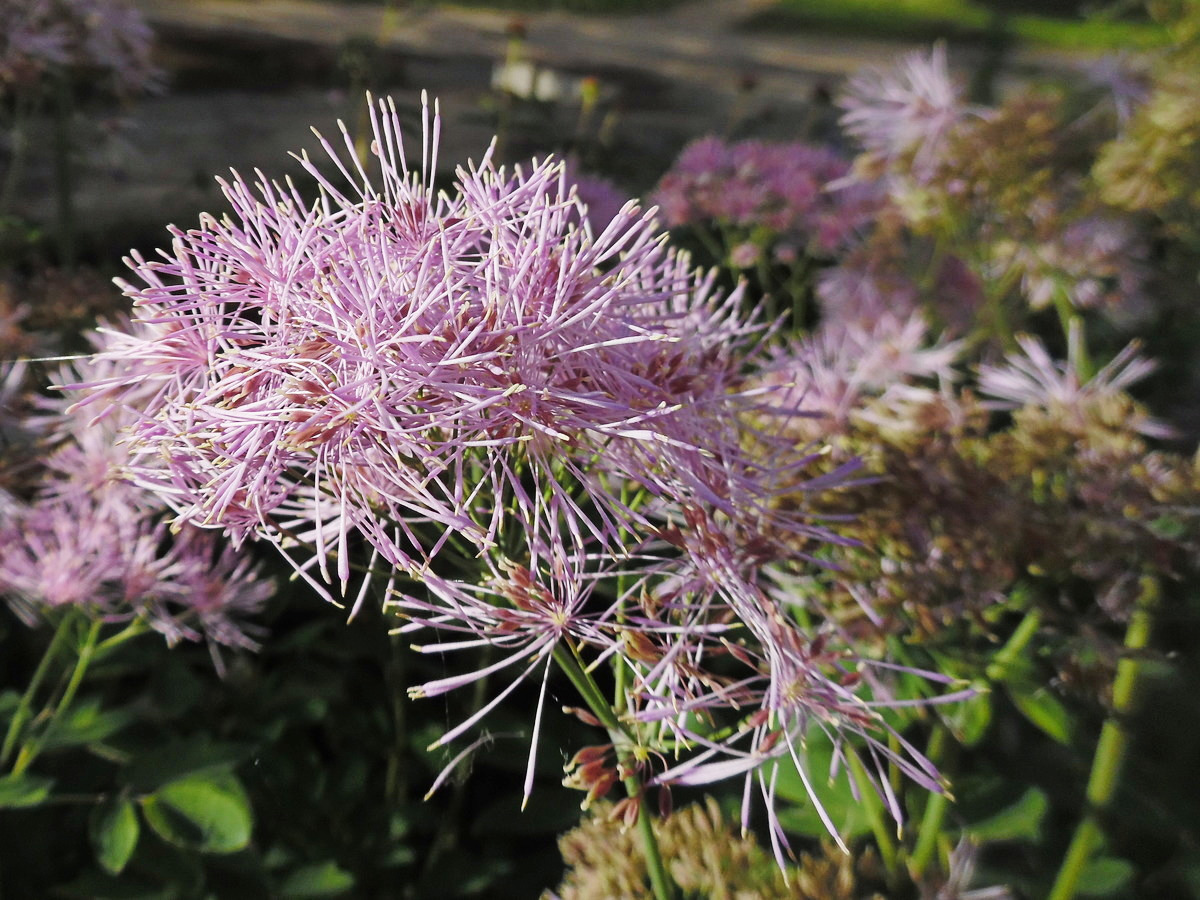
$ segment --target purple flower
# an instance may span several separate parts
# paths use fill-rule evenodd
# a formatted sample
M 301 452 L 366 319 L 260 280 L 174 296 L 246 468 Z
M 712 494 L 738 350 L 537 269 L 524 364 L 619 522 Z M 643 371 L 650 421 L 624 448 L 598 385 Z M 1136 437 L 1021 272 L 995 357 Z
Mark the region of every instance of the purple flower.
M 42 609 L 78 605 L 111 622 L 142 618 L 170 641 L 207 639 L 219 668 L 216 646 L 255 648 L 254 627 L 246 622 L 266 602 L 272 590 L 248 559 L 218 545 L 216 535 L 188 527 L 171 536 L 164 518 L 165 507 L 158 497 L 127 481 L 129 449 L 119 437 L 139 415 L 135 408 L 111 408 L 97 420 L 92 407 L 70 407 L 62 400 L 44 399 L 40 413 L 28 421 L 28 428 L 41 435 L 47 448 L 44 472 L 31 503 L 9 505 L 0 518 L 0 587 L 23 619 L 32 623 Z M 86 377 L 102 381 L 112 373 L 105 363 L 92 363 Z M 59 377 L 65 381 L 80 381 L 81 372 L 67 368 Z M 96 342 L 104 347 L 106 340 L 102 332 Z M 127 399 L 136 399 L 136 388 Z
M 1150 96 L 1150 79 L 1144 64 L 1123 51 L 1103 56 L 1082 66 L 1082 73 L 1089 82 L 1106 92 L 1121 125 L 1127 123 L 1134 113 Z
M 841 123 L 846 132 L 856 138 L 870 157 L 887 162 L 903 158 L 911 160 L 911 174 L 919 180 L 933 169 L 948 133 L 969 111 L 950 76 L 945 45 L 940 43 L 934 46 L 929 54 L 917 53 L 908 54 L 892 67 L 867 69 L 851 77 L 840 100 L 844 112 Z
M 1001 239 L 993 250 L 995 277 L 1001 277 L 1009 270 L 1020 273 L 1022 289 L 1034 310 L 1052 305 L 1060 293 L 1077 309 L 1099 309 L 1115 321 L 1135 319 L 1144 314 L 1147 303 L 1143 290 L 1146 250 L 1130 220 L 1110 216 L 1092 215 L 1056 225 L 1050 235 L 1018 243 Z
M 940 396 L 937 389 L 922 383 L 951 384 L 956 378 L 953 368 L 962 350 L 961 342 L 928 341 L 928 327 L 918 313 L 902 317 L 883 313 L 873 325 L 826 326 L 775 351 L 773 363 L 765 369 L 762 380 L 787 392 L 781 406 L 795 405 L 808 415 L 795 417 L 791 427 L 813 441 L 847 429 L 855 419 L 861 418 L 892 429 L 918 428 L 917 420 L 908 413 Z
M 1136 342 L 1130 344 L 1090 378 L 1080 378 L 1077 355 L 1078 339 L 1070 341 L 1068 358 L 1062 361 L 1054 360 L 1039 339 L 1025 334 L 1017 338 L 1020 350 L 1009 355 L 1003 365 L 981 365 L 979 375 L 979 390 L 983 395 L 994 398 L 988 405 L 996 409 L 1036 408 L 1050 413 L 1057 419 L 1074 427 L 1083 428 L 1089 420 L 1102 412 L 1106 404 L 1123 396 L 1129 387 L 1151 374 L 1157 366 L 1155 362 L 1139 355 L 1140 347 Z M 1144 414 L 1124 423 L 1133 430 L 1148 436 L 1164 438 L 1174 436 L 1174 429 Z
M 866 195 L 862 190 L 834 191 L 829 186 L 849 172 L 849 164 L 832 150 L 799 142 L 774 144 L 748 140 L 730 144 L 711 136 L 688 145 L 655 189 L 653 198 L 668 226 L 713 224 L 751 229 L 765 227 L 807 247 L 811 243 L 821 252 L 829 252 L 870 219 L 861 203 Z
M 374 178 L 357 162 L 349 134 L 341 155 L 322 139 L 338 178 L 302 154 L 301 161 L 320 187 L 316 199 L 262 179 L 252 188 L 238 177 L 223 185 L 233 214 L 175 235 L 171 252 L 129 261 L 142 284 L 126 284 L 137 313 L 125 334 L 111 334 L 81 407 L 122 421 L 128 477 L 174 509 L 177 522 L 273 542 L 311 584 L 349 590 L 353 558 L 369 571 L 352 603 L 362 603 L 373 575 L 387 581 L 387 604 L 428 654 L 495 648 L 494 663 L 415 686 L 414 696 L 435 696 L 503 673 L 507 685 L 437 743 L 461 737 L 530 677 L 543 681 L 532 723 L 528 792 L 552 659 L 621 666 L 630 675 L 630 710 L 610 736 L 622 754 L 655 755 L 665 724 L 709 755 L 737 755 L 736 773 L 745 773 L 743 744 L 783 728 L 793 743 L 810 712 L 831 729 L 861 702 L 824 685 L 843 678 L 834 659 L 816 653 L 766 592 L 766 566 L 799 567 L 816 544 L 839 538 L 783 497 L 845 483 L 855 463 L 812 478 L 813 454 L 797 451 L 795 437 L 777 425 L 797 416 L 795 393 L 747 375 L 762 361 L 762 329 L 744 318 L 740 290 L 722 298 L 687 259 L 668 252 L 653 219 L 628 202 L 601 231 L 582 223 L 586 209 L 554 160 L 509 173 L 484 157 L 442 194 L 432 190 L 440 122 L 426 107 L 419 173 L 408 167 L 394 104 L 372 106 Z M 774 722 L 750 724 L 716 747 L 678 720 L 688 705 L 736 718 L 742 700 L 776 709 Z M 742 687 L 722 688 L 732 627 L 757 640 Z M 810 695 L 785 686 L 804 678 L 816 686 Z
M 224 185 L 236 219 L 204 219 L 201 229 L 177 233 L 173 251 L 161 260 L 131 260 L 144 286 L 125 285 L 138 310 L 133 328 L 100 357 L 122 373 L 93 383 L 102 395 L 140 410 L 130 430 L 133 476 L 162 495 L 183 521 L 220 527 L 236 539 L 266 535 L 286 549 L 296 543 L 280 521 L 310 519 L 311 552 L 323 577 L 333 562 L 344 591 L 349 578 L 350 532 L 362 534 L 388 566 L 420 577 L 450 540 L 486 552 L 504 529 L 525 532 L 534 564 L 549 554 L 561 562 L 592 542 L 620 553 L 622 528 L 637 529 L 643 517 L 619 501 L 608 478 L 594 475 L 595 460 L 630 460 L 628 476 L 649 484 L 671 455 L 707 447 L 712 419 L 722 417 L 735 347 L 750 333 L 733 315 L 737 297 L 705 306 L 711 287 L 666 251 L 651 223 L 631 203 L 597 236 L 578 228 L 579 200 L 559 193 L 560 165 L 552 162 L 510 175 L 485 162 L 459 174 L 456 192 L 437 196 L 405 163 L 394 106 L 374 111 L 375 151 L 384 170 L 378 191 L 324 145 L 352 186 L 345 194 L 304 156 L 304 163 L 323 188 L 319 202 L 308 204 L 291 189 L 260 183 L 257 197 L 240 178 Z M 438 131 L 437 118 L 425 137 L 425 167 L 432 169 Z

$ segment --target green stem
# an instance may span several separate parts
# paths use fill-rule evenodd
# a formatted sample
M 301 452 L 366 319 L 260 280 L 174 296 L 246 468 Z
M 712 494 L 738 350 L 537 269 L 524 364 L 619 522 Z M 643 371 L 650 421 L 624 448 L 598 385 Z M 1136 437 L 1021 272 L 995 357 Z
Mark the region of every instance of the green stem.
M 937 852 L 943 824 L 951 802 L 950 795 L 943 793 L 929 795 L 918 833 L 917 840 L 908 864 L 910 873 L 915 881 L 919 881 L 932 861 Z M 985 669 L 987 678 L 994 682 L 1002 682 L 1007 679 L 1014 664 L 1025 651 L 1037 633 L 1042 621 L 1040 611 L 1035 608 L 1028 611 L 1004 645 Z M 941 763 L 941 758 L 947 751 L 948 729 L 940 723 L 933 728 L 929 741 L 926 757 L 936 764 Z
M 914 881 L 919 881 L 931 861 L 937 849 L 937 841 L 950 802 L 949 795 L 945 793 L 933 793 L 929 795 L 918 833 L 915 847 L 909 860 L 908 868 Z M 947 729 L 939 723 L 933 729 L 929 740 L 926 754 L 927 758 L 936 763 L 943 751 L 947 736 Z
M 1086 791 L 1087 811 L 1075 833 L 1049 896 L 1049 900 L 1071 900 L 1076 894 L 1081 876 L 1092 854 L 1104 839 L 1099 819 L 1113 797 L 1129 741 L 1129 735 L 1124 723 L 1134 709 L 1136 685 L 1144 664 L 1138 655 L 1148 644 L 1153 622 L 1153 610 L 1159 595 L 1158 581 L 1150 576 L 1143 576 L 1138 600 L 1127 627 L 1124 646 L 1126 653 L 1119 662 L 1113 687 L 1112 711 L 1101 730 Z
M 29 717 L 34 698 L 74 624 L 76 613 L 72 610 L 59 622 L 52 639 L 41 659 L 14 713 L 0 751 L 0 767 L 6 765 L 16 745 L 25 724 Z
M 102 624 L 98 619 L 91 622 L 88 631 L 78 652 L 78 656 L 64 692 L 51 714 L 51 720 L 56 721 L 66 712 L 74 698 L 82 682 L 95 651 Z M 18 755 L 11 772 L 15 775 L 20 775 L 31 765 L 40 752 L 40 740 L 34 739 L 25 744 Z
M 93 659 L 99 658 L 128 641 L 148 632 L 149 628 L 145 620 L 141 618 L 135 618 L 121 631 L 97 643 L 93 655 Z
M 612 707 L 614 712 L 618 717 L 626 711 L 628 702 L 628 690 L 629 668 L 622 660 L 622 656 L 618 654 L 614 667 L 614 698 Z M 624 595 L 629 586 L 629 576 L 622 570 L 616 581 L 616 596 L 619 604 L 616 617 L 619 628 L 623 628 L 626 621 Z M 626 479 L 621 485 L 620 496 L 621 504 L 626 507 L 640 506 L 640 498 L 644 495 L 641 489 L 634 490 Z M 619 532 L 620 537 L 623 542 L 627 535 L 632 538 L 633 534 L 622 527 Z
M 895 878 L 896 872 L 897 848 L 881 812 L 878 797 L 867 798 L 877 790 L 872 784 L 861 762 L 855 754 L 847 752 L 846 757 L 848 761 L 850 773 L 859 792 L 863 797 L 862 805 L 873 833 L 890 883 Z
M 985 673 L 988 679 L 994 682 L 1001 682 L 1005 681 L 1013 665 L 1035 635 L 1041 623 L 1041 612 L 1035 608 L 1028 612 L 1005 644 L 986 668 Z
M 1068 356 L 1074 364 L 1075 371 L 1081 383 L 1089 381 L 1095 375 L 1095 367 L 1087 348 L 1083 319 L 1074 312 L 1064 292 L 1060 291 L 1056 298 L 1056 304 L 1063 329 L 1067 339 L 1069 350 Z
M 608 731 L 615 747 L 620 739 L 632 737 L 627 728 L 621 724 L 599 688 L 579 660 L 574 648 L 561 643 L 553 651 L 553 657 L 583 698 L 591 711 Z M 674 893 L 653 828 L 649 812 L 645 806 L 641 781 L 636 772 L 632 772 L 622 780 L 628 797 L 639 804 L 637 825 L 642 844 L 653 893 L 656 900 L 672 900 Z

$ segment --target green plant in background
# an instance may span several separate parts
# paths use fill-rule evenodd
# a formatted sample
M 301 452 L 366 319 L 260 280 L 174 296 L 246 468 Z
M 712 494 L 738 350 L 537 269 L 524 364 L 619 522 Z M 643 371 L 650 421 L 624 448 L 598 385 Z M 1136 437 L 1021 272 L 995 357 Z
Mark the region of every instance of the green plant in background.
M 753 17 L 750 28 L 794 28 L 817 29 L 826 32 L 931 41 L 941 39 L 988 43 L 1013 40 L 1071 50 L 1120 50 L 1132 48 L 1149 49 L 1166 45 L 1171 37 L 1156 23 L 1121 17 L 1119 6 L 1115 17 L 1092 11 L 1091 15 L 1055 15 L 1042 4 L 1033 5 L 1033 9 L 1010 12 L 1006 2 L 992 4 L 967 0 L 851 0 L 835 3 L 824 0 L 783 0 Z
M 946 794 L 899 800 L 911 815 L 898 841 L 879 826 L 879 808 L 842 788 L 823 805 L 849 834 L 873 837 L 894 892 L 909 878 L 926 885 L 948 876 L 957 840 L 1034 846 L 1045 861 L 1032 872 L 1010 871 L 999 878 L 1033 896 L 1124 895 L 1148 875 L 1121 853 L 1132 849 L 1110 806 L 1136 737 L 1137 685 L 1148 677 L 1153 615 L 1163 614 L 1194 623 L 1197 461 L 1146 444 L 1177 436 L 1127 394 L 1155 369 L 1133 343 L 1116 350 L 1134 328 L 1156 340 L 1163 326 L 1193 328 L 1145 262 L 1160 252 L 1195 279 L 1197 260 L 1166 215 L 1158 228 L 1111 205 L 1110 161 L 1157 107 L 1137 105 L 1137 82 L 1110 82 L 1111 95 L 1017 94 L 993 108 L 965 106 L 949 79 L 939 50 L 851 80 L 842 123 L 866 150 L 855 162 L 855 180 L 877 188 L 870 226 L 859 225 L 850 246 L 816 273 L 817 327 L 778 350 L 778 367 L 766 377 L 792 387 L 816 418 L 795 420 L 795 440 L 831 442 L 830 466 L 857 455 L 879 482 L 826 495 L 818 504 L 862 543 L 828 548 L 830 570 L 793 586 L 798 597 L 822 596 L 846 630 L 864 640 L 889 631 L 889 658 L 971 681 L 978 694 L 955 712 L 913 714 L 906 736 L 926 735 L 926 755 L 950 775 L 957 804 Z M 1021 791 L 988 789 L 985 772 L 1004 761 L 989 754 L 989 740 L 1024 729 L 1022 757 L 1042 743 L 1058 774 Z M 739 203 L 716 156 L 693 149 L 662 182 L 670 192 L 685 178 L 691 190 Z M 1186 118 L 1158 114 L 1155 139 L 1177 148 L 1186 144 Z M 1188 841 L 1168 823 L 1160 840 L 1181 854 Z M 1058 687 L 1071 679 L 1093 685 L 1091 696 L 1070 696 Z M 1167 867 L 1155 876 L 1178 887 L 1194 876 Z M 803 818 L 784 811 L 780 820 L 801 831 Z

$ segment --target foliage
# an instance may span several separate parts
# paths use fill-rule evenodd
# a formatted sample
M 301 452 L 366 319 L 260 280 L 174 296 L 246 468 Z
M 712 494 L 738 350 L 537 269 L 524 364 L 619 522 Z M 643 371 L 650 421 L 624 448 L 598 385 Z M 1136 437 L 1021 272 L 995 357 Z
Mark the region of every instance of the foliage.
M 971 0 L 904 0 L 897 2 L 866 0 L 832 3 L 821 0 L 780 0 L 777 6 L 761 12 L 750 21 L 751 28 L 817 28 L 828 32 L 930 41 L 944 39 L 990 43 L 1015 39 L 1033 44 L 1072 49 L 1113 50 L 1132 47 L 1149 48 L 1163 45 L 1169 39 L 1163 30 L 1152 23 L 1117 19 L 1097 15 L 1078 17 L 1046 15 L 1044 3 L 1037 6 L 1037 14 L 1026 12 L 1010 13 L 1011 4 L 997 3 L 994 7 Z

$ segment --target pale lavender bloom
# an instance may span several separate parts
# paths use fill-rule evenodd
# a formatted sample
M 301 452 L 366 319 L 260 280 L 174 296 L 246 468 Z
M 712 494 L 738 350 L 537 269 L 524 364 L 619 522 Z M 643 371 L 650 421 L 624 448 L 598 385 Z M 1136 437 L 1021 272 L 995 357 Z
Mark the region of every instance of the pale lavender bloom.
M 766 804 L 773 848 L 781 864 L 788 843 L 774 811 L 774 781 L 780 760 L 790 759 L 804 781 L 820 817 L 836 840 L 837 831 L 808 779 L 831 777 L 846 765 L 848 754 L 859 755 L 887 809 L 900 822 L 903 815 L 885 774 L 892 766 L 929 790 L 942 790 L 936 768 L 889 727 L 881 713 L 888 708 L 927 702 L 952 702 L 971 696 L 970 690 L 953 691 L 932 701 L 893 700 L 879 675 L 897 667 L 858 658 L 830 633 L 799 628 L 788 608 L 792 596 L 763 589 L 754 582 L 754 556 L 713 519 L 693 509 L 685 525 L 667 536 L 684 551 L 685 564 L 696 568 L 695 584 L 681 577 L 660 586 L 658 600 L 670 621 L 658 624 L 658 660 L 639 677 L 638 720 L 665 728 L 700 752 L 656 775 L 656 784 L 702 785 L 741 775 L 745 777 L 743 817 L 747 818 L 755 784 Z M 835 746 L 834 771 L 809 774 L 802 743 L 816 729 L 826 732 Z M 730 643 L 716 624 L 726 620 L 718 610 L 725 609 L 754 640 Z M 728 737 L 713 738 L 694 729 L 697 720 L 724 724 L 732 714 L 737 722 Z M 728 659 L 720 679 L 707 672 L 698 662 L 719 651 Z M 949 685 L 952 679 L 931 672 L 901 669 L 936 684 Z M 866 743 L 863 751 L 855 751 L 847 740 L 851 734 Z M 648 636 L 655 637 L 656 627 L 649 621 L 642 624 Z
M 995 275 L 1001 278 L 1008 269 L 1020 272 L 1022 289 L 1031 307 L 1036 310 L 1052 305 L 1060 293 L 1077 309 L 1098 309 L 1116 320 L 1136 318 L 1146 305 L 1143 289 L 1146 250 L 1131 222 L 1125 219 L 1099 215 L 1086 217 L 1056 228 L 1051 238 L 1016 245 L 1000 240 L 994 249 Z
M 165 556 L 167 582 L 163 591 L 141 600 L 143 613 L 152 627 L 173 644 L 181 640 L 208 642 L 218 673 L 224 670 L 217 648 L 221 646 L 249 650 L 259 649 L 258 636 L 263 630 L 251 622 L 275 592 L 273 582 L 263 577 L 252 557 L 236 550 L 214 533 L 186 526 L 174 538 Z
M 918 312 L 903 316 L 883 314 L 870 327 L 859 324 L 821 328 L 776 351 L 773 364 L 766 368 L 762 380 L 788 391 L 786 404 L 795 405 L 813 418 L 797 417 L 794 427 L 815 439 L 847 429 L 855 418 L 865 416 L 893 428 L 917 427 L 907 413 L 941 396 L 935 387 L 925 387 L 925 381 L 948 385 L 957 379 L 953 368 L 962 350 L 961 342 L 930 341 L 926 322 Z
M 1105 55 L 1082 66 L 1082 73 L 1089 82 L 1106 92 L 1113 105 L 1119 122 L 1122 126 L 1131 118 L 1134 112 L 1150 95 L 1150 79 L 1144 63 L 1124 52 Z
M 511 175 L 485 162 L 460 174 L 456 194 L 437 196 L 403 161 L 396 110 L 385 105 L 373 117 L 384 186 L 378 193 L 360 173 L 347 195 L 304 157 L 323 190 L 318 204 L 305 203 L 292 189 L 259 183 L 260 201 L 239 178 L 224 186 L 238 219 L 204 220 L 200 230 L 177 234 L 173 252 L 161 261 L 131 260 L 146 286 L 125 286 L 139 309 L 134 335 L 118 338 L 102 358 L 126 371 L 93 386 L 155 395 L 131 430 L 134 477 L 159 492 L 184 521 L 221 527 L 235 538 L 278 535 L 277 520 L 301 507 L 317 522 L 339 522 L 339 533 L 313 532 L 320 573 L 336 560 L 336 581 L 348 583 L 348 531 L 359 530 L 392 568 L 420 575 L 453 534 L 486 552 L 503 527 L 525 530 L 535 560 L 549 552 L 563 558 L 592 541 L 619 551 L 621 527 L 638 527 L 638 517 L 588 470 L 617 443 L 642 446 L 637 477 L 648 482 L 669 454 L 708 446 L 711 418 L 728 414 L 698 398 L 686 407 L 687 394 L 724 384 L 715 360 L 745 339 L 742 323 L 703 312 L 711 287 L 665 250 L 652 224 L 632 203 L 598 236 L 577 228 L 578 199 L 559 194 L 560 166 L 552 161 Z M 437 141 L 437 121 L 425 137 L 426 168 Z M 727 317 L 737 298 L 715 308 Z
M 991 408 L 1012 410 L 1028 407 L 1043 409 L 1075 427 L 1083 428 L 1092 417 L 1108 403 L 1123 396 L 1129 387 L 1145 378 L 1157 368 L 1156 361 L 1141 356 L 1138 342 L 1130 343 L 1107 364 L 1087 380 L 1080 378 L 1076 349 L 1079 342 L 1072 339 L 1067 360 L 1054 360 L 1039 338 L 1022 334 L 1017 340 L 1021 350 L 1008 355 L 1003 365 L 981 365 L 979 373 L 979 392 L 994 399 L 987 403 Z M 1175 430 L 1152 417 L 1141 415 L 1127 422 L 1130 428 L 1144 435 L 1163 438 L 1172 436 Z
M 886 315 L 902 321 L 926 303 L 932 308 L 932 312 L 949 331 L 958 334 L 968 331 L 983 300 L 982 284 L 973 272 L 957 257 L 945 256 L 929 286 L 922 289 L 906 268 L 908 261 L 897 257 L 895 248 L 867 243 L 843 255 L 836 264 L 817 273 L 815 292 L 820 303 L 822 327 L 836 331 L 852 327 L 870 329 L 873 323 Z
M 170 641 L 206 639 L 214 648 L 218 645 L 253 649 L 258 646 L 249 635 L 255 629 L 242 620 L 258 612 L 274 588 L 261 578 L 248 560 L 237 558 L 232 549 L 219 550 L 215 535 L 189 528 L 168 542 L 168 528 L 161 518 L 146 515 L 137 499 L 138 489 L 127 486 L 131 503 L 123 505 L 113 492 L 95 498 L 83 493 L 41 497 L 29 505 L 7 510 L 0 528 L 0 594 L 6 594 L 15 613 L 32 626 L 44 610 L 78 606 L 107 621 L 121 622 L 140 616 Z
M 430 748 L 448 744 L 475 726 L 529 676 L 540 677 L 541 686 L 531 729 L 530 750 L 523 789 L 522 809 L 532 790 L 539 733 L 545 706 L 547 681 L 555 648 L 566 638 L 595 650 L 617 650 L 611 622 L 617 604 L 598 600 L 592 595 L 597 582 L 574 564 L 555 573 L 547 570 L 533 571 L 522 565 L 488 558 L 489 571 L 478 584 L 427 577 L 428 601 L 405 595 L 393 604 L 412 623 L 399 630 L 403 633 L 429 628 L 441 636 L 436 643 L 413 645 L 416 652 L 444 654 L 493 646 L 502 657 L 484 668 L 438 679 L 408 689 L 412 698 L 437 696 L 515 668 L 516 674 L 508 684 L 471 716 L 442 735 Z M 431 795 L 461 759 L 459 755 L 443 771 L 429 791 Z
M 10 596 L 14 610 L 27 622 L 35 621 L 36 610 L 41 607 L 81 606 L 107 616 L 127 617 L 133 611 L 130 602 L 156 587 L 164 564 L 158 557 L 157 546 L 165 534 L 165 526 L 150 526 L 143 518 L 105 498 L 92 502 L 82 495 L 71 502 L 52 500 L 34 503 L 8 515 L 0 534 L 0 592 Z
M 359 165 L 348 133 L 341 153 L 321 139 L 339 178 L 300 156 L 320 190 L 314 201 L 262 177 L 253 189 L 237 176 L 223 186 L 234 214 L 175 235 L 171 252 L 129 261 L 142 283 L 124 285 L 137 310 L 127 334 L 110 336 L 83 409 L 122 408 L 130 477 L 172 507 L 178 521 L 274 542 L 311 583 L 349 588 L 352 555 L 369 556 L 368 570 L 389 577 L 388 606 L 410 620 L 404 632 L 431 634 L 418 649 L 442 654 L 493 646 L 500 657 L 485 669 L 440 678 L 413 688 L 418 697 L 444 693 L 505 671 L 511 680 L 478 713 L 446 732 L 439 744 L 460 737 L 529 677 L 544 682 L 533 721 L 532 768 L 551 658 L 566 645 L 592 665 L 610 658 L 639 672 L 629 644 L 642 638 L 680 663 L 647 673 L 638 711 L 642 723 L 686 701 L 718 708 L 707 654 L 726 653 L 720 632 L 739 618 L 765 643 L 747 690 L 758 700 L 801 664 L 789 656 L 790 637 L 755 604 L 763 565 L 804 562 L 803 547 L 838 538 L 779 497 L 845 483 L 854 464 L 812 479 L 792 437 L 773 426 L 796 416 L 796 394 L 747 377 L 761 355 L 762 329 L 744 317 L 740 290 L 722 298 L 685 257 L 671 254 L 651 217 L 628 202 L 601 232 L 581 223 L 584 208 L 553 160 L 511 173 L 484 161 L 461 170 L 449 192 L 432 191 L 440 120 L 426 108 L 420 172 L 407 163 L 394 104 L 371 106 L 375 178 Z M 914 350 L 913 359 L 878 358 L 872 366 L 944 368 Z M 608 586 L 625 584 L 618 604 Z M 715 554 L 718 533 L 729 550 Z M 765 423 L 748 432 L 750 415 Z
M 141 616 L 170 641 L 206 639 L 214 651 L 217 645 L 254 649 L 253 627 L 244 621 L 260 609 L 273 590 L 249 561 L 218 545 L 216 536 L 188 527 L 169 538 L 161 499 L 126 480 L 129 449 L 119 437 L 139 415 L 134 408 L 110 408 L 104 418 L 92 419 L 95 408 L 68 408 L 65 401 L 46 398 L 39 414 L 26 423 L 46 443 L 45 473 L 32 502 L 8 512 L 0 539 L 0 587 L 27 621 L 42 607 L 82 606 L 113 622 Z M 91 362 L 86 376 L 99 379 L 112 374 L 107 364 Z M 67 367 L 59 377 L 65 381 L 79 381 L 82 372 Z M 102 348 L 106 342 L 102 332 L 95 341 Z
M 945 44 L 937 43 L 928 54 L 911 52 L 890 68 L 872 68 L 861 71 L 850 79 L 839 102 L 844 111 L 841 121 L 843 128 L 860 143 L 871 157 L 888 163 L 903 158 L 911 161 L 910 174 L 919 180 L 927 176 L 938 161 L 948 134 L 970 112 L 950 75 Z
M 821 271 L 817 276 L 815 293 L 821 305 L 821 323 L 838 332 L 850 327 L 867 327 L 885 315 L 900 317 L 911 315 L 919 306 L 920 293 L 917 286 L 909 276 L 899 270 L 887 260 L 877 260 L 863 254 L 852 254 L 837 264 Z

